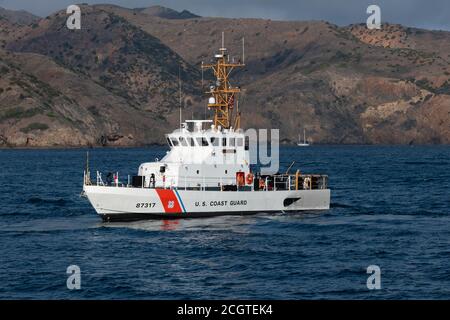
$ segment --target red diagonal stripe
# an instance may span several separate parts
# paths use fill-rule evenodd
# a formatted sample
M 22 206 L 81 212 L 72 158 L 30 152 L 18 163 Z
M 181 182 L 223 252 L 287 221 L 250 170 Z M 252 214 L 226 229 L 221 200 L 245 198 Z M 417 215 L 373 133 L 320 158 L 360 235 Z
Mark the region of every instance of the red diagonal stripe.
M 156 189 L 156 191 L 164 208 L 166 214 L 167 213 L 182 213 L 182 209 L 179 203 L 175 193 L 173 190 L 167 189 Z

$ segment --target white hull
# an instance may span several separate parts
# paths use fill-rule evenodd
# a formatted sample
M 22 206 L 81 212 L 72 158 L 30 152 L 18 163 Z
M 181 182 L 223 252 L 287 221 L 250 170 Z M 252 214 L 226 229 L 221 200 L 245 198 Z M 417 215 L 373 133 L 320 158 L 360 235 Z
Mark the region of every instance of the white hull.
M 139 188 L 104 186 L 96 186 L 84 185 L 85 194 L 98 214 L 105 220 L 109 221 L 120 220 L 132 220 L 150 218 L 177 218 L 200 217 L 231 214 L 248 214 L 260 212 L 277 212 L 311 210 L 325 210 L 330 208 L 330 189 L 307 190 L 253 191 L 211 191 Z

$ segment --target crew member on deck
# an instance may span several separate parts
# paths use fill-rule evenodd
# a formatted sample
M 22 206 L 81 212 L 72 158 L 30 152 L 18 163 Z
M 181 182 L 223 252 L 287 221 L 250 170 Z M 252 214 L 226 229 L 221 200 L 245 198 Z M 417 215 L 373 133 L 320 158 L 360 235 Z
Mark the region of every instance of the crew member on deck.
M 153 188 L 155 188 L 155 175 L 153 172 L 150 177 L 150 186 Z

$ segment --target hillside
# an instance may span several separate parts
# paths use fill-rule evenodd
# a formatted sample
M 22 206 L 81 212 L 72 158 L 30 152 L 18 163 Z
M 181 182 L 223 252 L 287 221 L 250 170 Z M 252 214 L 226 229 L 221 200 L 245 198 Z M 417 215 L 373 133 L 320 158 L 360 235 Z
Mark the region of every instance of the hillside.
M 79 32 L 73 32 L 64 27 L 65 15 L 62 11 L 40 21 L 35 27 L 27 29 L 26 36 L 22 34 L 8 41 L 7 49 L 1 57 L 5 66 L 2 85 L 0 123 L 1 133 L 9 146 L 86 145 L 110 144 L 117 145 L 137 145 L 164 141 L 161 129 L 168 126 L 174 110 L 178 108 L 178 75 L 180 70 L 182 79 L 190 79 L 183 87 L 186 98 L 192 97 L 191 102 L 200 94 L 195 85 L 201 74 L 157 39 L 143 32 L 119 17 L 105 11 L 84 7 L 84 28 Z M 11 73 L 11 65 L 15 66 L 16 73 Z M 154 132 L 160 133 L 157 141 Z M 34 79 L 40 81 L 30 86 Z
M 40 20 L 40 17 L 34 15 L 28 12 L 21 10 L 17 11 L 13 10 L 8 10 L 0 7 L 0 20 L 4 19 L 9 21 L 10 23 L 23 26 L 32 24 Z
M 137 12 L 151 16 L 168 19 L 182 19 L 199 18 L 200 16 L 194 14 L 186 10 L 179 12 L 175 10 L 168 8 L 160 6 L 150 6 L 152 7 L 136 9 L 133 11 Z
M 163 141 L 163 133 L 178 124 L 178 73 L 181 68 L 185 114 L 203 117 L 206 97 L 202 96 L 200 63 L 209 61 L 211 55 L 220 45 L 220 32 L 225 31 L 227 46 L 236 59 L 241 58 L 241 37 L 246 36 L 246 69 L 235 73 L 234 81 L 245 89 L 242 98 L 243 123 L 245 127 L 280 128 L 282 142 L 293 143 L 305 126 L 309 137 L 315 143 L 393 143 L 397 144 L 450 143 L 450 33 L 408 28 L 397 25 L 385 25 L 382 30 L 368 30 L 362 25 L 340 27 L 324 22 L 288 22 L 254 19 L 203 18 L 187 12 L 180 12 L 160 7 L 128 9 L 110 5 L 83 6 L 83 29 L 78 32 L 69 31 L 64 26 L 66 15 L 60 12 L 41 20 L 33 26 L 19 26 L 6 22 L 16 32 L 0 35 L 6 49 L 0 52 L 0 63 L 8 70 L 0 81 L 0 134 L 4 145 L 14 146 L 79 145 L 139 145 Z

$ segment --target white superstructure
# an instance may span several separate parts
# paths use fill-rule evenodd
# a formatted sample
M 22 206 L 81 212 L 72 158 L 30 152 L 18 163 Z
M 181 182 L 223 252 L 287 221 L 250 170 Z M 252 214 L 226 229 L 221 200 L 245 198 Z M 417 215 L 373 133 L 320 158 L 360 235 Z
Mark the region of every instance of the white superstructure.
M 189 120 L 182 124 L 181 129 L 177 129 L 171 133 L 166 135 L 167 142 L 170 148 L 165 157 L 159 161 L 140 164 L 138 175 L 144 177 L 144 187 L 152 186 L 165 188 L 184 187 L 190 188 L 197 187 L 219 187 L 224 184 L 233 184 L 236 179 L 236 172 L 242 172 L 246 174 L 250 172 L 249 165 L 250 161 L 248 147 L 244 133 L 240 130 L 215 128 L 211 120 Z

